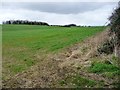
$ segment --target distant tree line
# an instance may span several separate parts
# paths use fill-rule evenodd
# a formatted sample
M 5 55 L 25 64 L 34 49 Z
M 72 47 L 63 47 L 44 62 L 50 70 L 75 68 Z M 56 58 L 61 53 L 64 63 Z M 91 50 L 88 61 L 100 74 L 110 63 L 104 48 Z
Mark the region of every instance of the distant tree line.
M 69 24 L 67 25 L 62 26 L 64 27 L 69 27 L 78 26 L 75 24 Z
M 7 20 L 9 21 L 5 21 L 1 24 L 20 24 L 33 25 L 41 25 L 54 26 L 66 27 L 70 27 L 77 26 L 76 24 L 72 24 L 64 25 L 49 25 L 48 23 L 44 22 L 31 21 L 25 20 Z
M 49 25 L 52 26 L 56 26 L 63 27 L 67 27 L 78 26 L 75 24 L 70 24 L 66 25 Z
M 4 21 L 3 24 L 20 24 L 33 25 L 45 25 L 49 26 L 49 24 L 45 22 L 40 22 L 34 21 L 22 20 L 7 20 L 9 21 Z
M 32 25 L 41 25 L 52 26 L 65 27 L 93 27 L 91 26 L 84 26 L 73 24 L 59 25 L 49 25 L 48 23 L 44 22 L 33 21 L 23 20 L 10 20 L 2 22 L 2 24 L 19 24 Z

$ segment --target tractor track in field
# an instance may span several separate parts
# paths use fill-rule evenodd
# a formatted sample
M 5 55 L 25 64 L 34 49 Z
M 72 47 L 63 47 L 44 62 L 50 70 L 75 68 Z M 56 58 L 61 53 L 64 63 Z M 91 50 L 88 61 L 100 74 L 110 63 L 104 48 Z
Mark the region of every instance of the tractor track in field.
M 36 64 L 37 65 L 32 66 L 30 69 L 23 72 L 19 73 L 7 80 L 3 81 L 3 88 L 12 87 L 19 88 L 17 87 L 24 88 L 42 88 L 47 87 L 45 88 L 54 87 L 63 87 L 59 85 L 59 81 L 70 75 L 74 75 L 77 73 L 83 77 L 97 81 L 103 81 L 105 82 L 105 86 L 103 87 L 113 87 L 111 84 L 113 83 L 113 79 L 109 79 L 104 77 L 104 76 L 88 72 L 87 72 L 85 68 L 90 66 L 91 64 L 91 58 L 99 56 L 96 50 L 97 50 L 97 46 L 103 42 L 107 37 L 107 31 L 103 31 L 102 33 L 98 34 L 95 36 L 91 37 L 84 41 L 80 43 L 76 44 L 75 45 L 65 49 L 65 51 L 63 51 L 57 54 L 53 55 L 51 54 L 43 56 L 43 58 L 38 54 L 34 56 L 41 60 L 41 62 Z M 79 70 L 77 69 L 80 65 L 81 66 Z M 64 86 L 67 87 L 69 86 Z M 94 87 L 96 87 L 95 85 Z

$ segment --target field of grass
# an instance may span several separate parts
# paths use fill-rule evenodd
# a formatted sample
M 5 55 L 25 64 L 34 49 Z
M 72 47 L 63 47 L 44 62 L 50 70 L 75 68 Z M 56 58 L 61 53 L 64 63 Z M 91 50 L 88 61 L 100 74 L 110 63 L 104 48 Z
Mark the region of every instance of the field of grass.
M 46 26 L 28 25 L 3 25 L 2 37 L 3 39 L 2 43 L 3 55 L 3 78 L 4 80 L 16 74 L 25 70 L 34 65 L 38 62 L 40 62 L 39 59 L 34 55 L 42 55 L 40 56 L 50 53 L 55 53 L 61 50 L 64 50 L 64 48 L 69 47 L 69 46 L 74 44 L 80 42 L 88 37 L 89 37 L 96 34 L 97 33 L 103 31 L 103 28 L 105 27 L 64 27 L 50 26 Z

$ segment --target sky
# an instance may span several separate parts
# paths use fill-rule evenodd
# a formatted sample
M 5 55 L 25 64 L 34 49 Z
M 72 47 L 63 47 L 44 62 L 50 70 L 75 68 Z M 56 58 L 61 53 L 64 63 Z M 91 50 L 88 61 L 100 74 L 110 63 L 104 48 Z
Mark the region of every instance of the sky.
M 0 7 L 0 23 L 2 23 L 2 21 L 11 20 L 19 20 L 17 19 L 23 20 L 40 21 L 49 23 L 51 25 L 59 25 L 72 24 L 83 25 L 100 26 L 104 25 L 107 21 L 108 23 L 108 18 L 116 7 L 118 2 L 117 1 L 115 2 L 72 2 L 74 1 L 70 2 L 37 2 L 33 1 L 25 2 L 9 2 L 5 1 L 7 2 L 2 2 L 2 7 Z

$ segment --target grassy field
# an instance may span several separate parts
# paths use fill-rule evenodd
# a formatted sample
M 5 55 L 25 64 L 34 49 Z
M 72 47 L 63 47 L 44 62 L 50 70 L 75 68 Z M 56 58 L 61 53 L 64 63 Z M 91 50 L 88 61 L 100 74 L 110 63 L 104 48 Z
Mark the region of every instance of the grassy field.
M 2 46 L 3 52 L 3 80 L 5 80 L 14 75 L 25 70 L 34 65 L 38 62 L 40 62 L 39 59 L 34 56 L 38 54 L 41 55 L 41 56 L 46 54 L 59 52 L 60 50 L 64 50 L 64 48 L 69 47 L 69 46 L 74 44 L 80 42 L 88 37 L 89 37 L 96 34 L 97 33 L 103 31 L 103 28 L 105 27 L 64 27 L 46 26 L 28 25 L 3 25 L 2 37 L 3 39 L 2 43 L 3 47 Z

